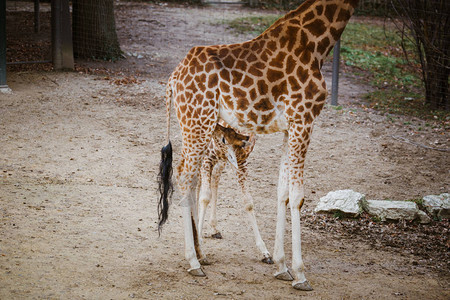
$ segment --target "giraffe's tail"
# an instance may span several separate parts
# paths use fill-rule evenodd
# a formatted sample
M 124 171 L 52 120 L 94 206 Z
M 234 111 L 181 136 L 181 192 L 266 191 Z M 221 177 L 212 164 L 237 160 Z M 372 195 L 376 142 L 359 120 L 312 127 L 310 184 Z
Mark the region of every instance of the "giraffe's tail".
M 170 199 L 172 195 L 173 191 L 172 175 L 173 171 L 172 165 L 173 159 L 172 155 L 173 153 L 172 146 L 170 140 L 170 114 L 172 98 L 172 93 L 171 80 L 168 81 L 166 92 L 166 103 L 167 125 L 167 140 L 168 144 L 161 149 L 161 160 L 159 168 L 158 181 L 159 190 L 160 196 L 158 204 L 158 231 L 160 235 L 162 229 L 162 225 L 167 221 L 168 217 L 168 212 L 170 203 Z
M 170 126 L 171 110 L 173 94 L 173 88 L 172 84 L 174 75 L 172 74 L 166 86 L 165 98 L 166 110 L 167 131 L 167 141 L 169 144 L 170 140 Z
M 158 230 L 159 234 L 161 233 L 162 225 L 167 221 L 168 217 L 168 212 L 170 203 L 170 199 L 173 191 L 172 174 L 172 146 L 170 140 L 167 145 L 161 149 L 161 160 L 159 168 L 158 181 L 160 197 L 158 205 Z

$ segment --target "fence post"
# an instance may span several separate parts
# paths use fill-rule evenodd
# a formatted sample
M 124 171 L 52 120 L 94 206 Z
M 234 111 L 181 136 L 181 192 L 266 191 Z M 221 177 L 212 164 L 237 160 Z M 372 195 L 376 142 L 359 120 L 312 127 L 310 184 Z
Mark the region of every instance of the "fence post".
M 8 89 L 8 87 L 6 81 L 6 1 L 0 1 L 0 90 L 7 89 Z
M 73 69 L 74 67 L 73 47 L 72 40 L 71 21 L 69 7 L 69 0 L 51 0 L 52 38 L 52 55 L 54 68 L 57 70 L 64 69 Z
M 333 59 L 332 70 L 333 68 L 332 75 L 332 90 L 331 101 L 331 105 L 336 106 L 338 105 L 338 93 L 339 75 L 339 71 L 340 51 L 340 38 L 335 45 L 333 49 Z
M 40 29 L 40 5 L 39 0 L 34 0 L 34 29 L 35 33 L 39 33 Z

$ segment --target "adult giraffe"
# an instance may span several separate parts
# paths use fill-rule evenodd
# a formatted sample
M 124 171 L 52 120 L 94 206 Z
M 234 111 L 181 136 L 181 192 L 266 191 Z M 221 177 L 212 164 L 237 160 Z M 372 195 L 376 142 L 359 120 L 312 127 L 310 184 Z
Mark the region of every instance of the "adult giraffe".
M 207 260 L 199 247 L 195 199 L 198 174 L 204 152 L 210 141 L 218 121 L 223 120 L 233 128 L 246 134 L 255 133 L 267 134 L 280 131 L 285 133 L 278 185 L 277 224 L 273 258 L 277 267 L 276 279 L 293 280 L 293 288 L 301 290 L 312 290 L 305 276 L 301 252 L 300 209 L 304 201 L 303 174 L 305 157 L 312 132 L 314 119 L 318 116 L 325 102 L 327 93 L 325 81 L 321 73 L 323 61 L 341 35 L 359 0 L 307 0 L 295 10 L 291 11 L 253 40 L 239 44 L 193 47 L 172 74 L 167 85 L 166 96 L 167 118 L 169 123 L 172 98 L 182 134 L 182 158 L 178 170 L 178 183 L 181 195 L 182 214 L 185 233 L 185 255 L 190 265 L 189 273 L 195 276 L 205 276 L 200 263 Z M 161 195 L 158 207 L 159 217 L 159 230 L 167 219 L 171 186 L 172 147 L 170 142 L 168 125 L 168 145 L 163 148 L 159 179 Z M 284 247 L 286 204 L 290 205 L 292 225 L 292 276 L 286 265 Z

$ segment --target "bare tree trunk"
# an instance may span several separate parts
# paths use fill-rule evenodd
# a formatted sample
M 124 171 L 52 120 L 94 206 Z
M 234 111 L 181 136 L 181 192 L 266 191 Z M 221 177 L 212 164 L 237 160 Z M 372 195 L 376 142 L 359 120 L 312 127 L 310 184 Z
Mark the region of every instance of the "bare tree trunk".
M 406 37 L 410 39 L 415 46 L 417 56 L 422 68 L 422 75 L 425 88 L 426 103 L 433 109 L 443 109 L 450 110 L 449 95 L 450 55 L 450 39 L 448 35 L 448 31 L 450 27 L 450 1 L 446 0 L 392 0 L 393 7 L 397 14 L 403 24 L 402 29 L 402 37 Z
M 121 58 L 122 52 L 118 40 L 116 31 L 113 0 L 73 0 L 73 11 L 72 15 L 73 23 L 73 33 L 74 55 L 78 58 L 90 58 L 108 60 L 116 60 Z

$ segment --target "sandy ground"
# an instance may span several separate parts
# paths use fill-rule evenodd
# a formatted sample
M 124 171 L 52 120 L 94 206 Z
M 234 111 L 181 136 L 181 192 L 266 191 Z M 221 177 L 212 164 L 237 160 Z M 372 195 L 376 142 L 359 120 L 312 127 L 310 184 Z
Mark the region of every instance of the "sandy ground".
M 174 205 L 162 234 L 158 238 L 156 209 L 157 197 L 156 178 L 160 147 L 165 143 L 164 80 L 192 45 L 241 42 L 250 37 L 235 35 L 219 22 L 255 12 L 251 10 L 172 7 L 142 4 L 126 4 L 117 7 L 119 34 L 123 51 L 132 55 L 117 64 L 82 63 L 77 72 L 10 72 L 7 82 L 14 93 L 0 95 L 0 299 L 197 299 L 288 299 L 302 297 L 313 299 L 449 299 L 448 226 L 441 226 L 437 235 L 427 235 L 416 245 L 413 237 L 439 222 L 424 226 L 409 224 L 384 226 L 370 222 L 349 221 L 353 231 L 335 227 L 338 222 L 331 217 L 316 216 L 311 212 L 319 198 L 334 190 L 350 188 L 365 194 L 369 199 L 407 200 L 449 191 L 449 152 L 435 151 L 400 141 L 395 136 L 438 149 L 449 148 L 449 133 L 434 123 L 405 117 L 383 115 L 356 104 L 368 88 L 349 74 L 342 76 L 341 89 L 342 110 L 326 107 L 317 121 L 306 163 L 306 197 L 302 244 L 308 279 L 314 288 L 312 292 L 294 291 L 288 283 L 273 279 L 275 267 L 261 262 L 242 208 L 232 171 L 227 170 L 222 181 L 218 211 L 223 240 L 205 239 L 204 249 L 213 265 L 204 267 L 207 278 L 194 278 L 187 274 L 179 206 Z M 250 160 L 250 187 L 261 232 L 269 250 L 273 251 L 276 211 L 276 191 L 281 135 L 259 136 Z M 175 129 L 172 135 L 177 160 L 181 141 Z M 388 238 L 405 241 L 402 247 L 383 242 Z M 290 262 L 289 229 L 286 240 L 287 257 Z M 416 248 L 426 249 L 429 243 L 431 253 L 416 252 Z M 445 245 L 432 247 L 439 236 Z M 330 79 L 329 66 L 325 66 L 325 75 Z M 376 226 L 382 233 L 370 230 Z

